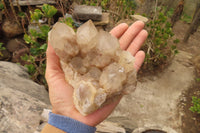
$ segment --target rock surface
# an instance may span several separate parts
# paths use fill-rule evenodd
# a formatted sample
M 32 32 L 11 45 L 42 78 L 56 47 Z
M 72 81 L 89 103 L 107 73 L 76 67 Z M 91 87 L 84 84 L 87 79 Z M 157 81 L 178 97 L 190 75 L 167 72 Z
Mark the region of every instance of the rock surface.
M 102 17 L 102 8 L 100 7 L 94 6 L 78 5 L 74 7 L 73 16 L 75 18 L 78 20 L 87 20 L 92 19 L 90 20 L 100 21 Z
M 121 116 L 117 116 L 115 117 L 111 117 L 107 118 L 107 121 L 116 123 L 121 127 L 123 127 L 126 131 L 126 133 L 132 133 L 132 131 L 133 131 L 137 128 L 137 124 L 136 121 L 134 121 L 129 118 Z
M 109 24 L 110 20 L 109 16 L 111 14 L 109 13 L 102 13 L 102 19 L 99 21 L 94 21 L 94 24 L 97 26 L 101 26 Z
M 44 87 L 39 85 L 35 83 L 31 80 L 30 79 L 25 68 L 13 63 L 5 62 L 1 61 L 0 64 L 0 128 L 1 126 L 0 131 L 2 133 L 6 132 L 7 133 L 23 133 L 34 132 L 40 123 L 41 118 L 41 114 L 44 108 L 49 108 L 50 106 L 48 95 L 48 94 Z
M 20 49 L 25 48 L 25 43 L 24 45 L 23 40 L 16 38 L 14 39 L 12 39 L 7 42 L 6 47 L 9 52 L 14 52 Z
M 18 25 L 15 21 L 7 20 L 2 24 L 2 29 L 4 33 L 5 36 L 10 38 L 13 37 L 14 37 L 23 33 L 24 32 L 21 26 Z
M 24 65 L 25 63 L 25 61 L 21 59 L 21 55 L 22 56 L 28 53 L 29 51 L 28 47 L 26 46 L 23 40 L 19 38 L 14 38 L 16 39 L 11 39 L 11 40 L 7 42 L 6 47 L 7 50 L 12 53 L 12 57 L 11 61 L 15 63 L 19 63 Z
M 49 41 L 53 47 L 56 53 L 60 58 L 62 68 L 65 74 L 66 81 L 74 88 L 74 102 L 77 109 L 84 115 L 89 114 L 101 107 L 107 103 L 115 99 L 119 96 L 129 91 L 134 91 L 136 84 L 136 71 L 133 67 L 135 59 L 129 52 L 121 50 L 119 44 L 118 39 L 114 37 L 109 33 L 104 31 L 97 31 L 92 21 L 88 21 L 77 29 L 77 33 L 75 33 L 73 29 L 63 23 L 56 23 L 53 28 L 49 33 Z
M 20 3 L 18 4 L 22 6 L 31 5 L 36 5 L 49 4 L 56 4 L 55 0 L 13 0 L 13 5 L 16 6 L 17 6 L 17 2 Z
M 97 128 L 96 132 L 94 133 L 127 133 L 125 132 L 127 131 L 118 124 L 113 122 L 107 121 L 105 121 L 103 122 L 98 125 L 97 125 L 96 129 Z

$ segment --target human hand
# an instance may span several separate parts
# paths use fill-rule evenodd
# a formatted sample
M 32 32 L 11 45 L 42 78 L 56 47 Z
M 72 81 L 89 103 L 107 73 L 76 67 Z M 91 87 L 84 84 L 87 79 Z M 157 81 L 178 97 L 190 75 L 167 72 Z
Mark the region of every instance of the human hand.
M 82 115 L 77 111 L 73 102 L 73 88 L 66 82 L 65 77 L 60 65 L 59 57 L 55 54 L 54 50 L 50 44 L 49 43 L 48 48 L 46 54 L 47 58 L 46 79 L 49 87 L 49 91 L 50 101 L 52 105 L 52 111 L 53 113 L 61 115 L 66 116 L 79 121 L 87 125 L 91 126 L 95 126 L 107 118 L 117 105 L 118 104 L 120 100 L 116 101 L 101 108 L 91 114 L 84 116 Z M 124 23 L 119 25 L 109 32 L 114 36 L 118 38 L 120 43 L 120 47 L 124 50 L 126 50 L 130 52 L 134 57 L 135 55 L 135 62 L 134 66 L 137 71 L 140 68 L 143 62 L 145 57 L 145 53 L 143 51 L 139 51 L 140 48 L 146 39 L 148 34 L 145 30 L 143 30 L 144 26 L 144 22 L 138 21 L 128 27 L 128 25 Z

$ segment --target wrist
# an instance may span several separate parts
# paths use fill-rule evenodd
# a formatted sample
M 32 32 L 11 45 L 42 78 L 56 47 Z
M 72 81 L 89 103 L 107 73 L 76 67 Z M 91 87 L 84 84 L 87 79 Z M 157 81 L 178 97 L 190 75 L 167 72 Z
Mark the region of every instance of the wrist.
M 49 113 L 49 119 L 48 123 L 53 126 L 55 126 L 55 127 L 60 129 L 68 133 L 94 133 L 96 130 L 96 128 L 91 126 L 89 126 L 81 122 L 76 120 L 69 117 L 64 116 L 52 113 Z
M 87 116 L 84 116 L 81 114 L 75 109 L 71 111 L 68 110 L 67 112 L 67 109 L 62 109 L 60 110 L 56 109 L 52 109 L 52 113 L 54 114 L 63 116 L 68 117 L 72 119 L 76 120 L 89 126 L 95 127 L 96 125 L 100 123 L 101 122 L 96 122 L 95 120 L 97 119 L 94 117 L 95 118 L 91 117 L 91 114 Z

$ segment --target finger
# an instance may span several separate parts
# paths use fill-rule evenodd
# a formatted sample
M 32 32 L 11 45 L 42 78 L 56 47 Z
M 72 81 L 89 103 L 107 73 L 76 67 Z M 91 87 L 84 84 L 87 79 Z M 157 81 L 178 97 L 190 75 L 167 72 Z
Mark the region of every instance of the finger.
M 128 25 L 126 23 L 122 23 L 120 24 L 114 28 L 110 31 L 110 34 L 116 37 L 116 38 L 120 38 L 123 34 L 128 28 Z
M 144 61 L 145 57 L 145 55 L 144 51 L 140 51 L 136 53 L 135 58 L 134 68 L 138 71 L 142 65 Z
M 137 52 L 141 47 L 147 38 L 148 34 L 146 30 L 142 30 L 135 38 L 131 44 L 131 46 L 130 44 L 127 50 L 128 51 L 129 51 L 134 57 Z
M 48 42 L 48 47 L 46 53 L 47 60 L 47 64 L 45 76 L 48 83 L 49 89 L 49 93 L 50 97 L 65 97 L 67 95 L 72 95 L 72 92 L 73 88 L 67 84 L 65 79 L 64 72 L 63 72 L 61 67 L 59 58 L 56 54 L 52 46 Z M 63 93 L 64 92 L 66 93 Z
M 144 27 L 144 22 L 140 21 L 136 21 L 138 22 L 133 23 L 128 29 L 122 36 L 119 41 L 120 43 L 121 50 L 122 49 L 124 50 L 127 49 L 130 44 L 137 35 Z
M 51 81 L 58 77 L 59 78 L 63 78 L 64 74 L 61 68 L 59 58 L 54 51 L 53 47 L 49 44 L 48 43 L 48 47 L 46 53 L 47 63 L 46 67 L 46 71 L 45 75 L 47 82 L 51 83 Z
M 47 69 L 56 69 L 60 68 L 60 65 L 59 58 L 56 54 L 52 46 L 48 43 L 48 47 L 46 52 L 47 64 Z

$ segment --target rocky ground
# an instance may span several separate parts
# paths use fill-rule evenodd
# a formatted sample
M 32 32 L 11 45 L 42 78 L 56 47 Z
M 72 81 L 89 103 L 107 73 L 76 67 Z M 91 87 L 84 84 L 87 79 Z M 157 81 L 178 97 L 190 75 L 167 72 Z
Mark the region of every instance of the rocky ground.
M 198 31 L 191 36 L 187 43 L 181 43 L 178 45 L 178 49 L 182 50 L 191 54 L 192 56 L 191 61 L 195 69 L 194 74 L 195 74 L 194 81 L 190 86 L 185 92 L 183 92 L 182 96 L 184 100 L 181 100 L 179 106 L 181 111 L 182 110 L 183 111 L 182 122 L 182 129 L 183 133 L 199 133 L 200 131 L 200 115 L 193 113 L 189 110 L 190 106 L 191 108 L 192 96 L 198 96 L 196 97 L 200 98 L 200 82 L 196 79 L 200 77 L 200 45 L 199 41 L 200 35 L 200 29 L 198 29 Z M 180 38 L 180 39 L 184 37 L 185 29 L 189 28 L 188 24 L 187 24 L 180 21 L 175 25 L 174 29 L 173 29 L 176 36 L 176 37 Z
M 0 64 L 0 119 L 0 133 L 5 133 L 3 132 L 10 133 L 14 132 L 17 133 L 23 133 L 34 132 L 38 126 L 42 123 L 43 123 L 42 119 L 41 114 L 45 108 L 50 108 L 50 105 L 47 91 L 45 89 L 43 86 L 37 84 L 30 79 L 26 69 L 23 67 L 14 63 L 7 62 L 1 61 Z

